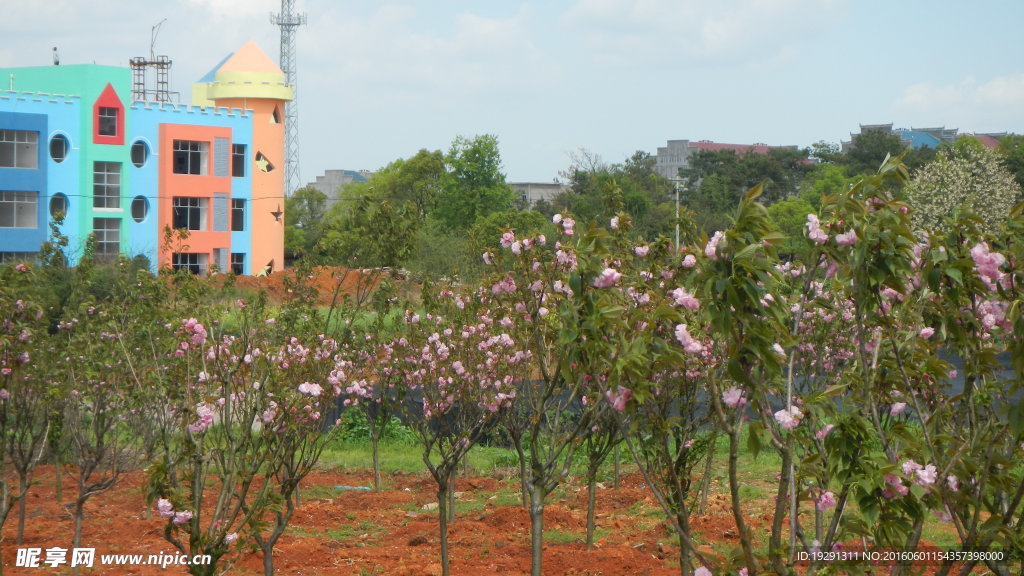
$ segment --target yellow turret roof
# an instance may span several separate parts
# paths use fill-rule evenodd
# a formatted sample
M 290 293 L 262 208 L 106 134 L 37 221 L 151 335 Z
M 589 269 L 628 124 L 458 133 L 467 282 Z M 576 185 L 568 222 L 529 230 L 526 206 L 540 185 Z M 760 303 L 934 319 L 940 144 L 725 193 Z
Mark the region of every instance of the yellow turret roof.
M 221 65 L 193 86 L 193 104 L 200 106 L 213 106 L 218 99 L 261 98 L 289 101 L 293 98 L 293 87 L 286 83 L 286 76 L 279 66 L 272 61 L 255 42 L 249 41 L 239 50 L 223 61 Z

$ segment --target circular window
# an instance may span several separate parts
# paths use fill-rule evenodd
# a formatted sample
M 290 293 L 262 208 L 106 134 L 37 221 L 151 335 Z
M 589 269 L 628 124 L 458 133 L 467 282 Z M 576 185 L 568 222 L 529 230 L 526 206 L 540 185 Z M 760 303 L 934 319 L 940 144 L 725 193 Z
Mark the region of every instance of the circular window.
M 134 166 L 141 168 L 146 164 L 149 156 L 149 148 L 144 141 L 136 141 L 132 144 L 131 151 L 131 160 Z
M 131 214 L 134 221 L 140 223 L 144 221 L 148 215 L 149 207 L 148 199 L 143 196 L 136 196 L 131 203 Z
M 59 214 L 66 215 L 68 208 L 68 197 L 62 193 L 57 193 L 51 197 L 49 204 L 49 210 L 51 217 L 55 217 Z
M 70 147 L 67 137 L 62 134 L 56 134 L 51 138 L 49 146 L 50 155 L 53 160 L 58 163 L 62 162 L 67 156 Z

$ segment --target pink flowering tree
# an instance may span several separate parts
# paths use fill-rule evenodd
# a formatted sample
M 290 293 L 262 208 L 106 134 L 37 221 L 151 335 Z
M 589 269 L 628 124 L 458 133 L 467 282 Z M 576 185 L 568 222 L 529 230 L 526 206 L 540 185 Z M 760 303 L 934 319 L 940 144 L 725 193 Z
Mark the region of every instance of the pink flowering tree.
M 164 538 L 185 554 L 209 554 L 214 561 L 208 566 L 190 566 L 193 574 L 214 574 L 219 560 L 252 539 L 263 551 L 265 573 L 273 573 L 272 551 L 297 505 L 299 483 L 313 467 L 330 435 L 326 433 L 324 415 L 342 390 L 326 382 L 336 363 L 337 344 L 327 337 L 290 338 L 282 342 L 269 337 L 275 326 L 261 306 L 235 302 L 239 325 L 236 333 L 229 333 L 217 322 L 203 322 L 195 318 L 180 319 L 167 328 L 175 335 L 153 360 L 167 368 L 158 372 L 168 411 L 172 414 L 171 427 L 165 431 L 166 445 L 149 471 L 147 493 L 157 504 L 157 512 L 166 519 Z
M 36 271 L 31 266 L 19 264 L 0 268 L 0 443 L 0 526 L 4 525 L 14 503 L 18 503 L 18 523 L 15 542 L 22 544 L 26 513 L 25 500 L 36 466 L 45 454 L 50 424 L 49 418 L 52 408 L 48 370 L 53 364 L 45 360 L 49 358 L 43 309 L 27 297 L 36 293 L 34 287 Z M 13 468 L 18 480 L 13 490 L 8 484 L 8 466 Z
M 423 460 L 437 485 L 442 570 L 445 575 L 450 573 L 448 538 L 449 507 L 455 472 L 468 453 L 497 423 L 516 398 L 516 384 L 528 374 L 530 354 L 521 348 L 510 335 L 511 320 L 491 308 L 487 295 L 479 294 L 471 301 L 445 290 L 432 308 L 434 312 L 422 315 L 410 311 L 397 339 L 385 345 L 381 356 L 391 361 L 403 378 L 407 396 L 397 405 L 407 421 L 418 433 L 423 445 Z
M 546 497 L 566 478 L 575 455 L 595 423 L 600 404 L 583 400 L 603 392 L 600 382 L 605 381 L 614 388 L 612 403 L 623 404 L 631 392 L 610 377 L 609 351 L 620 320 L 623 274 L 610 256 L 608 233 L 595 226 L 580 234 L 572 217 L 559 214 L 552 221 L 559 228 L 558 239 L 551 244 L 544 234 L 519 239 L 511 231 L 502 238 L 502 250 L 496 254 L 484 253 L 484 261 L 494 268 L 486 282 L 501 311 L 532 356 L 533 367 L 517 398 L 518 406 L 509 412 L 504 424 L 520 456 L 531 521 L 532 575 L 542 574 L 543 516 Z

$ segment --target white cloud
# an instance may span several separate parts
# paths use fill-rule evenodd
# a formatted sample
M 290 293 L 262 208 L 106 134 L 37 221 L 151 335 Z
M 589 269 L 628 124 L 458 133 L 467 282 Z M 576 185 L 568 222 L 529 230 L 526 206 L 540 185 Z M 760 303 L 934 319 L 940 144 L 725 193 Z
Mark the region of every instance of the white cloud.
M 686 63 L 693 65 L 737 64 L 752 60 L 772 59 L 812 37 L 821 34 L 834 23 L 844 0 L 730 0 L 715 2 L 696 0 L 579 0 L 564 14 L 564 21 L 570 30 L 581 35 L 597 61 L 614 64 L 652 62 L 657 65 Z
M 897 112 L 911 121 L 920 124 L 944 123 L 968 131 L 1020 131 L 1024 124 L 1024 73 L 1018 73 L 993 78 L 981 84 L 970 76 L 956 83 L 942 85 L 929 83 L 918 83 L 906 87 L 894 107 Z

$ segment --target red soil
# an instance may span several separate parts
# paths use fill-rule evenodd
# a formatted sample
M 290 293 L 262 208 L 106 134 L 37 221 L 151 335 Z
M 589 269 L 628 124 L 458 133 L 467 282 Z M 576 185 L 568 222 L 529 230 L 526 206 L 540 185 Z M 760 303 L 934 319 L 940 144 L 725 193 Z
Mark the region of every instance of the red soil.
M 423 506 L 436 500 L 434 481 L 422 476 L 396 475 L 388 477 L 389 488 L 380 492 L 334 490 L 336 486 L 370 486 L 371 473 L 316 471 L 304 483 L 306 496 L 274 553 L 277 574 L 326 575 L 369 575 L 426 576 L 440 574 L 437 511 L 424 511 Z M 670 562 L 677 554 L 671 534 L 654 520 L 654 527 L 641 529 L 627 509 L 639 502 L 645 508 L 651 506 L 648 493 L 627 479 L 620 491 L 600 490 L 597 526 L 605 529 L 594 550 L 586 551 L 582 543 L 586 528 L 585 488 L 571 487 L 576 493 L 560 501 L 554 498 L 545 511 L 545 530 L 570 534 L 568 543 L 546 543 L 544 551 L 544 574 L 583 576 L 639 575 L 664 576 L 679 574 Z M 459 478 L 456 490 L 472 510 L 458 514 L 449 531 L 452 573 L 462 576 L 529 574 L 530 559 L 529 515 L 519 506 L 494 505 L 496 491 L 514 492 L 518 485 L 517 480 L 498 481 L 491 478 Z M 113 491 L 95 496 L 87 504 L 82 547 L 95 547 L 98 560 L 82 574 L 127 575 L 187 574 L 183 566 L 99 566 L 99 554 L 175 554 L 173 547 L 162 538 L 164 521 L 153 513 L 147 516 L 140 490 L 142 474 L 138 472 L 126 476 Z M 47 547 L 71 548 L 72 520 L 67 508 L 55 502 L 53 468 L 44 468 L 37 475 L 37 482 L 29 492 L 24 544 L 15 544 L 16 510 L 3 529 L 2 555 L 5 575 L 71 573 L 66 564 L 59 567 L 15 568 L 17 548 L 41 548 L 43 561 Z M 262 575 L 262 556 L 254 550 L 235 558 L 229 574 Z M 65 503 L 71 496 L 71 480 L 65 483 Z

